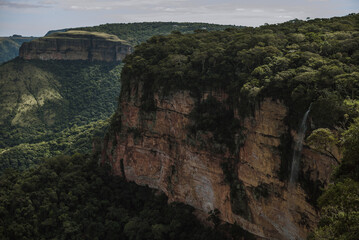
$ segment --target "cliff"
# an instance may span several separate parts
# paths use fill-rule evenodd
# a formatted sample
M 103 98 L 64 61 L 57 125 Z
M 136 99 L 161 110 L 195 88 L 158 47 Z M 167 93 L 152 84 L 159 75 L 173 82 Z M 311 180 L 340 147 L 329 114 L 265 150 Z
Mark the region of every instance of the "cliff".
M 112 62 L 123 60 L 126 55 L 132 52 L 132 47 L 127 42 L 120 40 L 117 36 L 104 33 L 81 31 L 69 31 L 67 32 L 57 32 L 41 38 L 23 44 L 19 51 L 19 57 L 28 60 L 32 59 L 49 60 L 77 60 L 100 61 Z
M 112 166 L 113 173 L 140 184 L 159 189 L 168 195 L 170 201 L 184 202 L 205 213 L 218 209 L 218 216 L 224 221 L 237 224 L 260 239 L 305 239 L 318 223 L 319 215 L 316 205 L 322 190 L 329 182 L 333 167 L 337 164 L 331 154 L 340 159 L 339 153 L 335 150 L 328 155 L 317 152 L 304 142 L 314 129 L 323 128 L 332 135 L 334 144 L 338 130 L 358 115 L 351 112 L 346 100 L 354 95 L 347 82 L 353 73 L 350 66 L 357 66 L 353 45 L 344 45 L 354 41 L 350 30 L 345 30 L 345 36 L 334 40 L 330 37 L 340 33 L 334 24 L 346 19 L 352 30 L 357 28 L 357 15 L 351 15 L 345 18 L 307 21 L 291 21 L 283 24 L 263 26 L 259 28 L 230 29 L 220 32 L 197 32 L 193 34 L 182 34 L 175 32 L 168 36 L 157 36 L 136 47 L 136 51 L 127 57 L 121 76 L 121 92 L 118 110 L 112 119 L 111 128 L 104 141 L 101 160 Z M 310 32 L 315 27 L 316 33 Z
M 114 174 L 123 176 L 129 181 L 133 181 L 139 184 L 162 190 L 168 196 L 170 201 L 177 201 L 186 203 L 206 213 L 218 208 L 222 220 L 231 223 L 238 223 L 241 227 L 259 237 L 271 239 L 304 239 L 308 233 L 316 224 L 318 220 L 318 214 L 315 208 L 307 201 L 308 195 L 299 184 L 294 189 L 290 189 L 287 182 L 279 179 L 278 174 L 281 163 L 281 157 L 279 149 L 281 145 L 281 137 L 289 131 L 284 120 L 288 111 L 287 107 L 281 102 L 266 98 L 255 112 L 254 116 L 244 119 L 246 140 L 236 155 L 229 152 L 217 153 L 212 150 L 217 147 L 210 142 L 211 135 L 205 133 L 197 135 L 197 139 L 191 139 L 188 135 L 187 127 L 190 123 L 189 115 L 195 106 L 195 99 L 189 95 L 188 91 L 178 92 L 168 98 L 160 99 L 158 95 L 154 96 L 157 106 L 157 110 L 150 114 L 144 115 L 139 107 L 141 101 L 136 97 L 135 88 L 128 96 L 122 96 L 120 103 L 121 119 L 117 124 L 121 126 L 121 130 L 116 131 L 105 140 L 102 156 L 102 161 L 107 162 L 112 166 Z M 325 184 L 329 181 L 328 177 L 332 170 L 333 160 L 310 149 L 306 146 L 303 151 L 302 164 L 302 173 L 307 175 L 307 179 L 313 183 Z M 213 92 L 212 95 L 222 102 L 226 101 L 226 94 Z M 204 98 L 209 95 L 205 93 Z

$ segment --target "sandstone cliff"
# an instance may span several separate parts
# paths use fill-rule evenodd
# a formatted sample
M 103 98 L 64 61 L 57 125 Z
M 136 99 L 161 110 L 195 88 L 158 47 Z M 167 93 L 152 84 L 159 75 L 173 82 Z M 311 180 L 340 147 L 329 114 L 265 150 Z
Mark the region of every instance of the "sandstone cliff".
M 32 59 L 49 60 L 77 60 L 100 61 L 110 62 L 123 60 L 126 55 L 132 52 L 132 47 L 124 41 L 119 39 L 117 36 L 103 33 L 82 31 L 70 31 L 66 32 L 58 32 L 23 44 L 19 51 L 19 57 L 28 60 Z
M 120 113 L 115 123 L 117 127 L 106 137 L 102 154 L 102 161 L 107 162 L 112 166 L 113 172 L 139 184 L 162 190 L 173 201 L 183 202 L 207 213 L 211 210 L 218 209 L 222 220 L 231 223 L 237 223 L 244 229 L 255 235 L 260 239 L 305 239 L 310 230 L 316 226 L 318 219 L 318 212 L 309 202 L 312 190 L 328 183 L 334 162 L 327 156 L 319 154 L 304 145 L 301 167 L 300 178 L 302 183 L 292 188 L 288 188 L 288 181 L 279 177 L 280 168 L 283 163 L 281 139 L 287 134 L 291 139 L 296 138 L 296 132 L 289 130 L 284 121 L 289 109 L 280 101 L 266 98 L 255 111 L 253 116 L 242 119 L 245 129 L 245 141 L 236 153 L 213 151 L 216 147 L 210 140 L 210 133 L 197 134 L 196 139 L 191 138 L 188 133 L 189 115 L 195 105 L 195 99 L 186 91 L 181 91 L 164 98 L 153 95 L 157 106 L 156 111 L 144 114 L 140 108 L 141 102 L 138 93 L 142 91 L 141 86 L 137 89 L 132 87 L 131 92 L 121 95 L 119 109 Z M 218 92 L 209 93 L 220 101 L 225 102 L 226 94 Z M 204 94 L 202 98 L 206 98 L 209 94 Z

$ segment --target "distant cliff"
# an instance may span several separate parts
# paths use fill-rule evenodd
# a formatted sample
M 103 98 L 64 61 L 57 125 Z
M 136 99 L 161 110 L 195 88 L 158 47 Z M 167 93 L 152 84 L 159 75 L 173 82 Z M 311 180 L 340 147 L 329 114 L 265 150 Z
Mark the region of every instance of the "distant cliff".
M 66 32 L 57 32 L 42 38 L 40 38 L 22 45 L 19 51 L 19 57 L 28 60 L 32 59 L 49 60 L 77 60 L 100 61 L 112 62 L 123 60 L 126 55 L 132 52 L 132 47 L 127 42 L 120 39 L 117 36 L 104 33 L 81 31 L 70 31 Z

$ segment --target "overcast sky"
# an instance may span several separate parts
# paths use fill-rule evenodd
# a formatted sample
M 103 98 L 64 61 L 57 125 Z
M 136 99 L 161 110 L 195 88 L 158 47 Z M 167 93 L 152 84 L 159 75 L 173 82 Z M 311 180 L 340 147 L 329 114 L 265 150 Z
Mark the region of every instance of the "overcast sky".
M 83 26 L 90 26 L 108 23 L 120 23 L 154 21 L 203 22 L 212 23 L 251 26 L 258 26 L 267 23 L 275 23 L 284 22 L 296 18 L 300 19 L 311 18 L 325 18 L 335 16 L 342 16 L 352 13 L 359 13 L 359 0 L 236 0 L 151 0 L 0 0 L 0 36 L 9 36 L 15 34 L 20 34 L 26 36 L 42 36 L 49 30 Z

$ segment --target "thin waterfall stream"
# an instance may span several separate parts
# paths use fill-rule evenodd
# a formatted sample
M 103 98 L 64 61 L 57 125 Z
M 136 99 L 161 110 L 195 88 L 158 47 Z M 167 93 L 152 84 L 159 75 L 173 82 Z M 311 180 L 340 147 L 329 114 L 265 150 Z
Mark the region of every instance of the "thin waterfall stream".
M 305 113 L 301 122 L 300 128 L 299 129 L 297 139 L 295 143 L 293 155 L 292 159 L 292 163 L 290 177 L 289 186 L 292 187 L 294 186 L 297 180 L 298 176 L 299 166 L 301 155 L 303 145 L 303 141 L 304 139 L 307 126 L 306 124 L 309 113 L 311 109 L 311 103 L 308 109 Z
M 300 237 L 297 227 L 294 222 L 293 215 L 296 211 L 293 205 L 295 202 L 296 184 L 298 177 L 300 162 L 304 139 L 307 128 L 306 124 L 309 113 L 311 109 L 311 104 L 308 109 L 305 113 L 300 124 L 298 132 L 293 151 L 292 163 L 288 188 L 289 195 L 287 204 L 288 212 L 284 213 L 283 218 L 287 220 L 284 224 L 283 231 L 289 240 L 300 240 L 304 239 Z

